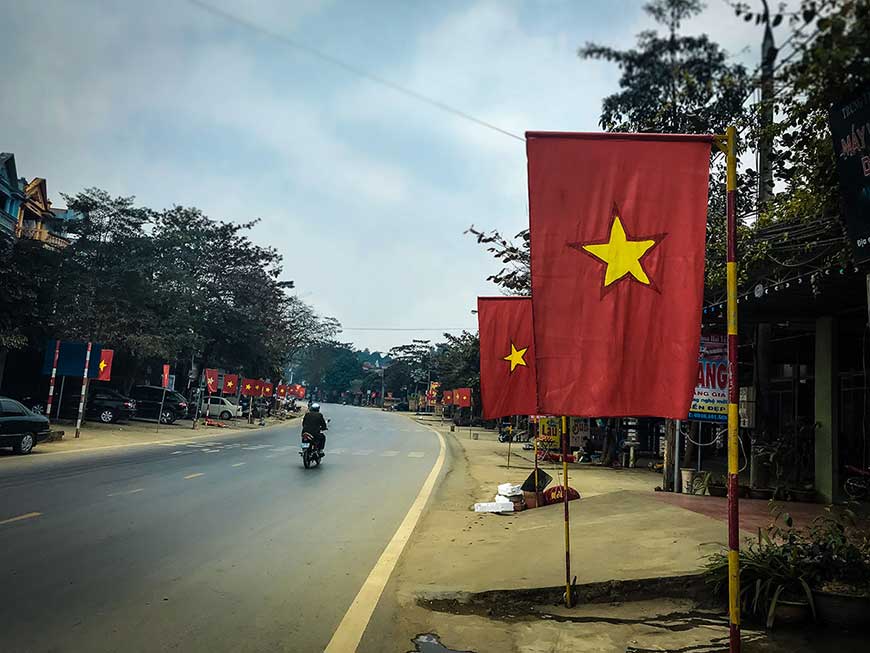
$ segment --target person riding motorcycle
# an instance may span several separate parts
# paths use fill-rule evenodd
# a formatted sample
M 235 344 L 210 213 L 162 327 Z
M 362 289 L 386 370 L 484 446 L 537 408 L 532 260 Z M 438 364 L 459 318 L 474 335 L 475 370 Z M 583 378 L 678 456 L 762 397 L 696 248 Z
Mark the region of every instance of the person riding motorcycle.
M 315 440 L 315 444 L 320 451 L 324 450 L 326 442 L 326 437 L 323 431 L 328 430 L 327 422 L 320 410 L 320 405 L 316 403 L 312 403 L 309 412 L 303 417 L 302 428 L 302 432 L 311 434 Z

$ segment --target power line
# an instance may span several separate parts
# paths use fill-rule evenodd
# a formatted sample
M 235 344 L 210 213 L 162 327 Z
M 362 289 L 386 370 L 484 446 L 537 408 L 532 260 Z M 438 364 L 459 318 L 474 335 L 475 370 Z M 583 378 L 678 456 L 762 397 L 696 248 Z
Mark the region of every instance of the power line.
M 525 142 L 525 138 L 472 115 L 438 100 L 408 88 L 372 73 L 311 46 L 269 29 L 238 15 L 220 9 L 200 0 L 187 0 L 193 5 L 207 12 L 289 46 L 344 70 L 349 73 L 368 80 L 386 87 L 394 91 L 486 128 L 520 141 Z
M 454 327 L 434 328 L 430 327 L 420 328 L 379 327 L 342 327 L 342 331 L 371 331 L 410 332 L 431 331 L 435 332 L 458 331 L 463 331 L 470 330 L 471 327 Z

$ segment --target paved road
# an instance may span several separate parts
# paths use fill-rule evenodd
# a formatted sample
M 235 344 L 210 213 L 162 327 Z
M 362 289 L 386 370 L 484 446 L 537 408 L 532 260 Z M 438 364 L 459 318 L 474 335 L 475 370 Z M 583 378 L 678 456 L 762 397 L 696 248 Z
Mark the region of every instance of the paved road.
M 322 651 L 376 561 L 404 517 L 437 458 L 439 447 L 436 435 L 402 416 L 366 409 L 327 405 L 323 410 L 332 420 L 323 466 L 305 471 L 298 455 L 298 425 L 177 445 L 24 458 L 0 459 L 0 651 L 317 651 Z

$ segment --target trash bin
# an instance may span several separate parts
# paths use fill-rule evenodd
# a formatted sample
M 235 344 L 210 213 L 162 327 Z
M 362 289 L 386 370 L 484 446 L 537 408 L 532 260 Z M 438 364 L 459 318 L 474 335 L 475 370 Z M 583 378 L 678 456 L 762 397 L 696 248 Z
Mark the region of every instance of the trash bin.
M 692 486 L 694 478 L 695 472 L 694 468 L 680 468 L 681 476 L 681 484 L 682 492 L 686 494 L 692 494 Z

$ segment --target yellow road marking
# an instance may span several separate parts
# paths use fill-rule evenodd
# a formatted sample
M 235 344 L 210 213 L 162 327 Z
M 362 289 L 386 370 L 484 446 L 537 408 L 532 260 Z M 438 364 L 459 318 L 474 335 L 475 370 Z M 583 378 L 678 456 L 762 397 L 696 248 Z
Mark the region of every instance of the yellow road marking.
M 122 495 L 133 494 L 144 491 L 144 488 L 136 488 L 136 489 L 111 493 L 110 492 L 107 496 L 111 497 L 116 496 Z
M 184 479 L 187 480 L 193 479 L 199 477 L 204 476 L 204 473 L 194 473 L 185 476 Z
M 413 504 L 367 578 L 333 635 L 324 653 L 349 653 L 356 651 L 376 606 L 404 548 L 421 516 L 434 488 L 444 463 L 446 454 L 446 445 L 443 437 L 436 429 L 426 426 L 439 437 L 440 449 L 438 457 Z
M 232 465 L 232 467 L 237 467 L 242 466 L 246 464 L 245 462 L 240 462 Z
M 42 512 L 31 512 L 14 517 L 4 520 L 0 521 L 0 525 L 11 523 L 28 519 L 34 518 L 42 515 Z

